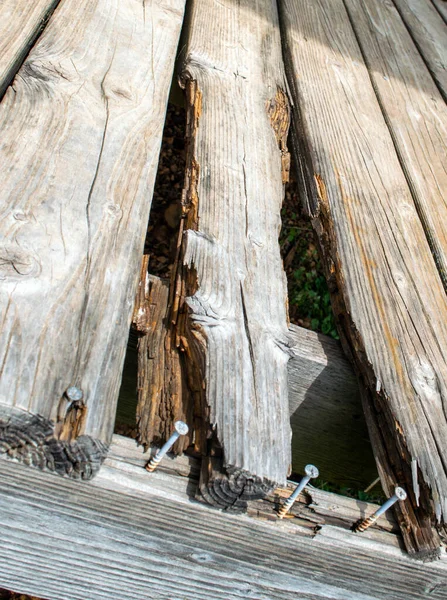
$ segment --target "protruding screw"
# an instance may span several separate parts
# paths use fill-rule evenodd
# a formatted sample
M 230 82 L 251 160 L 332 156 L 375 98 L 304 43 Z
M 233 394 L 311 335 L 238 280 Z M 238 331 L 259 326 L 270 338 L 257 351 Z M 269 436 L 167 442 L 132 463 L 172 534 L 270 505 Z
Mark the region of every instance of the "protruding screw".
M 393 505 L 398 501 L 402 501 L 407 498 L 407 494 L 405 490 L 400 487 L 396 487 L 394 495 L 387 500 L 377 511 L 354 526 L 353 532 L 363 532 L 376 522 L 379 517 L 383 514 Z
M 302 478 L 299 484 L 289 498 L 286 499 L 284 503 L 280 508 L 278 512 L 278 517 L 281 519 L 287 514 L 298 497 L 301 492 L 306 486 L 311 479 L 316 479 L 319 475 L 319 471 L 317 467 L 311 464 L 305 466 L 305 471 L 306 475 Z
M 182 421 L 176 421 L 174 424 L 175 431 L 162 447 L 156 454 L 148 463 L 145 467 L 147 471 L 152 472 L 155 470 L 162 459 L 181 435 L 186 435 L 189 430 L 188 425 Z
M 72 401 L 78 401 L 82 399 L 83 397 L 83 391 L 78 387 L 74 386 L 70 386 L 66 391 L 65 393 L 68 399 Z

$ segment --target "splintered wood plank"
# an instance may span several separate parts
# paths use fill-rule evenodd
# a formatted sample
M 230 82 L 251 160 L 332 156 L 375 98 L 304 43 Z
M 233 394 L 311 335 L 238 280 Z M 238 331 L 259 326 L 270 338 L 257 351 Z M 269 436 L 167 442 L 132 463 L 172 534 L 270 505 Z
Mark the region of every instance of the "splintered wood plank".
M 363 0 L 362 4 L 355 0 L 346 0 L 346 5 L 379 100 L 394 141 L 398 155 L 412 192 L 416 207 L 446 290 L 447 284 L 447 107 L 395 7 L 384 0 Z M 447 26 L 441 21 L 444 28 L 443 53 L 447 59 Z M 447 83 L 447 69 L 442 70 Z
M 391 496 L 395 483 L 405 485 L 410 499 L 395 508 L 408 550 L 421 558 L 431 558 L 438 554 L 439 540 L 432 527 L 436 519 L 447 520 L 447 472 L 444 458 L 447 423 L 444 407 L 447 393 L 447 299 L 419 217 L 347 14 L 342 1 L 282 0 L 281 5 L 290 81 L 297 111 L 296 120 L 297 153 L 314 225 L 318 235 L 336 317 L 344 349 L 353 360 L 360 377 L 369 428 L 384 490 Z
M 224 465 L 248 496 L 251 483 L 253 489 L 285 480 L 290 465 L 290 429 L 287 396 L 287 329 L 286 282 L 279 250 L 278 237 L 284 181 L 288 173 L 287 133 L 289 122 L 277 11 L 274 3 L 264 0 L 255 3 L 245 0 L 235 6 L 233 0 L 214 2 L 195 0 L 190 3 L 188 36 L 185 41 L 182 83 L 186 90 L 187 122 L 187 167 L 179 255 L 171 293 L 171 320 L 175 330 L 170 334 L 182 356 L 194 409 L 195 444 L 198 451 L 206 453 L 212 435 L 213 454 L 223 454 Z M 222 492 L 222 502 L 236 506 L 238 498 Z
M 359 489 L 364 489 L 378 477 L 362 407 L 361 398 L 357 379 L 350 364 L 344 355 L 338 341 L 291 324 L 289 334 L 293 354 L 288 364 L 289 404 L 292 433 L 292 468 L 295 473 L 303 473 L 306 464 L 312 463 L 318 466 L 322 479 L 341 486 Z
M 333 527 L 324 529 L 312 539 L 298 534 L 300 530 L 291 523 L 265 522 L 247 517 L 217 512 L 197 503 L 176 502 L 175 497 L 159 497 L 149 492 L 107 490 L 95 485 L 54 478 L 50 475 L 2 462 L 0 466 L 0 585 L 52 600 L 107 600 L 118 595 L 124 600 L 144 598 L 195 600 L 231 600 L 249 598 L 260 600 L 284 599 L 323 600 L 416 600 L 429 594 L 430 599 L 439 600 L 445 598 L 446 567 L 444 563 L 424 565 L 413 562 L 399 550 Z
M 1 99 L 36 39 L 44 29 L 54 10 L 58 6 L 59 0 L 38 0 L 31 2 L 27 0 L 1 0 L 0 5 L 0 99 Z
M 108 444 L 111 437 L 129 327 L 140 266 L 167 101 L 184 8 L 185 0 L 158 0 L 149 5 L 128 0 L 118 2 L 84 0 L 62 3 L 16 77 L 13 88 L 9 88 L 0 107 L 1 138 L 0 161 L 4 167 L 1 194 L 0 300 L 2 320 L 0 334 L 0 401 L 11 407 L 25 409 L 47 420 L 39 424 L 39 436 L 52 418 L 56 423 L 55 435 L 68 443 L 80 433 Z M 71 404 L 65 393 L 69 386 L 77 386 L 83 393 L 82 399 Z M 14 427 L 27 420 L 20 411 L 13 414 Z M 8 421 L 1 424 L 7 436 Z
M 447 102 L 447 25 L 430 0 L 393 0 L 410 33 L 440 90 L 444 98 Z M 385 0 L 380 0 L 377 4 L 379 11 L 381 6 L 386 8 Z M 392 13 L 393 6 L 388 3 L 388 7 Z M 445 8 L 445 0 L 442 0 Z M 402 35 L 398 33 L 398 39 Z M 427 96 L 430 93 L 426 89 Z

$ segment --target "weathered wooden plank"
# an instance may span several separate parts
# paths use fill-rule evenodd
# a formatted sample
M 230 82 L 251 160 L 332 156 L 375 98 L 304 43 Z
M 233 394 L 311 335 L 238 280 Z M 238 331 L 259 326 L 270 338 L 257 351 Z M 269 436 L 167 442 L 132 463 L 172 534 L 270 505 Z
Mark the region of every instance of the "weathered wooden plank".
M 1 99 L 37 38 L 40 35 L 58 4 L 60 0 L 39 0 L 32 2 L 25 0 L 3 0 L 0 4 L 0 99 Z
M 393 0 L 398 10 L 421 54 L 426 64 L 438 86 L 443 97 L 447 102 L 447 25 L 433 4 L 431 0 Z M 426 88 L 425 92 L 428 97 L 431 92 Z
M 290 342 L 293 354 L 288 364 L 288 382 L 289 404 L 292 433 L 292 470 L 297 473 L 302 473 L 305 465 L 311 463 L 318 465 L 322 479 L 346 487 L 365 489 L 377 476 L 377 472 L 362 407 L 358 383 L 352 367 L 344 355 L 339 342 L 320 334 L 292 325 L 289 329 Z
M 236 7 L 232 0 L 213 2 L 194 0 L 190 5 L 189 24 L 184 50 L 185 55 L 181 78 L 186 91 L 187 123 L 186 175 L 178 258 L 173 276 L 170 303 L 171 338 L 180 353 L 194 416 L 194 441 L 197 452 L 221 454 L 224 465 L 241 482 L 244 477 L 256 482 L 253 487 L 285 481 L 290 463 L 290 431 L 287 402 L 287 338 L 286 285 L 278 243 L 284 178 L 287 174 L 289 156 L 285 145 L 289 121 L 276 5 L 268 0 L 253 2 L 244 0 Z M 173 420 L 177 416 L 159 408 L 158 412 Z
M 117 2 L 83 0 L 62 3 L 24 64 L 0 106 L 1 139 L 0 156 L 3 165 L 0 266 L 1 272 L 0 401 L 56 421 L 56 435 L 69 442 L 79 432 L 108 444 L 112 434 L 118 390 L 143 247 L 171 77 L 184 8 L 185 0 L 158 0 L 149 5 L 128 0 Z M 69 386 L 75 385 L 83 391 L 82 401 L 70 404 L 64 394 Z
M 432 2 L 446 23 L 447 23 L 447 5 L 445 1 L 446 0 L 432 0 Z
M 54 600 L 97 599 L 115 597 L 118 589 L 122 599 L 148 598 L 196 600 L 213 598 L 227 600 L 250 597 L 263 600 L 302 598 L 308 600 L 323 598 L 342 600 L 414 600 L 428 596 L 437 600 L 447 597 L 445 561 L 429 565 L 416 564 L 398 550 L 333 527 L 325 527 L 313 538 L 300 535 L 300 529 L 289 522 L 265 522 L 248 517 L 223 514 L 196 503 L 181 503 L 149 493 L 119 493 L 94 485 L 64 480 L 1 461 L 0 466 L 0 585 Z
M 447 233 L 445 225 L 447 221 L 447 107 L 395 7 L 384 1 L 366 0 L 360 4 L 353 0 L 347 0 L 346 4 L 359 43 L 406 176 L 411 189 L 417 210 L 439 269 L 444 286 L 447 291 Z M 442 25 L 443 32 L 420 31 L 420 36 L 424 39 L 437 40 L 445 59 L 447 59 L 447 27 L 429 2 L 409 2 L 405 1 L 398 5 L 402 10 L 405 19 L 419 32 L 412 18 L 412 10 L 421 9 L 420 22 L 429 23 L 428 17 L 422 9 L 429 5 Z M 445 89 L 447 98 L 447 61 L 441 70 L 446 84 Z
M 343 345 L 355 364 L 361 378 L 367 417 L 383 487 L 389 496 L 398 481 L 409 490 L 409 500 L 395 508 L 408 549 L 423 558 L 437 554 L 439 541 L 431 525 L 436 519 L 445 520 L 447 513 L 447 475 L 443 453 L 447 436 L 447 422 L 443 408 L 447 392 L 447 364 L 443 348 L 447 347 L 447 299 L 408 186 L 343 3 L 282 0 L 282 15 L 292 91 L 297 108 L 296 131 L 303 189 L 307 190 L 314 226 L 319 237 L 323 259 Z

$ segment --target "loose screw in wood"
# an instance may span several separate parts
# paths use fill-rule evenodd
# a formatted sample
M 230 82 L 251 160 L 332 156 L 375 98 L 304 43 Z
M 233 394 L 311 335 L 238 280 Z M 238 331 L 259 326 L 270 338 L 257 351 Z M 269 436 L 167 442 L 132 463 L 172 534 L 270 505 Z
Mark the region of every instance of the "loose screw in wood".
M 161 460 L 174 444 L 181 435 L 186 435 L 189 430 L 188 425 L 182 421 L 176 421 L 174 424 L 175 431 L 162 447 L 156 454 L 148 463 L 145 468 L 149 472 L 153 472 L 157 467 Z
M 355 532 L 363 532 L 376 522 L 379 517 L 383 514 L 393 505 L 398 501 L 402 501 L 407 498 L 407 494 L 405 490 L 400 487 L 395 487 L 395 494 L 391 497 L 374 513 L 356 525 L 353 530 Z
M 303 489 L 304 489 L 310 480 L 319 477 L 319 472 L 318 468 L 310 464 L 305 466 L 305 471 L 306 475 L 302 478 L 299 484 L 289 498 L 285 500 L 284 504 L 280 508 L 278 512 L 278 517 L 281 519 L 287 514 Z
M 65 394 L 69 400 L 74 401 L 78 401 L 82 399 L 83 397 L 83 391 L 78 387 L 74 386 L 70 386 L 66 391 Z

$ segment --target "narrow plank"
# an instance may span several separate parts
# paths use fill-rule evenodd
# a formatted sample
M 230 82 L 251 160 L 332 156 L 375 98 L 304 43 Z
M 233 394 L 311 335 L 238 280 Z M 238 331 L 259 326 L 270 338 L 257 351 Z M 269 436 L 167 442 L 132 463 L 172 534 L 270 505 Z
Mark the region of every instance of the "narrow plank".
M 445 225 L 447 221 L 447 107 L 395 7 L 384 1 L 366 0 L 360 4 L 353 0 L 346 0 L 346 5 L 379 100 L 412 192 L 416 207 L 438 267 L 444 286 L 447 291 L 447 233 Z M 420 20 L 424 22 L 426 15 L 422 10 L 426 2 L 405 3 L 404 19 L 409 19 L 415 4 L 421 9 Z M 446 55 L 447 39 L 447 27 L 436 14 L 443 27 L 443 31 L 439 32 L 438 43 L 442 48 L 442 54 Z M 436 39 L 434 32 L 423 31 L 419 33 L 425 39 Z M 447 62 L 442 69 L 447 91 Z
M 190 2 L 189 24 L 184 50 L 185 57 L 181 76 L 186 95 L 187 119 L 186 178 L 178 256 L 172 282 L 170 304 L 171 337 L 180 353 L 194 416 L 195 449 L 205 455 L 212 446 L 213 459 L 220 458 L 235 487 L 249 491 L 244 480 L 250 480 L 255 494 L 276 482 L 284 482 L 290 465 L 290 430 L 287 397 L 287 338 L 286 283 L 279 251 L 278 238 L 284 179 L 287 175 L 289 155 L 285 146 L 289 121 L 278 19 L 275 4 L 267 0 L 255 3 L 244 0 L 237 6 L 230 0 L 210 3 L 204 0 Z M 230 484 L 221 494 L 224 502 L 236 506 L 239 498 L 225 492 L 233 489 Z M 225 472 L 219 468 L 205 472 L 220 474 L 215 484 L 225 486 Z M 172 419 L 168 407 L 157 411 Z M 202 490 L 209 484 L 204 478 Z
M 357 489 L 364 489 L 377 478 L 377 472 L 363 412 L 358 382 L 351 365 L 345 357 L 338 341 L 291 324 L 289 330 L 290 343 L 293 354 L 288 364 L 288 382 L 289 404 L 292 433 L 292 470 L 297 473 L 302 473 L 305 465 L 311 463 L 318 465 L 322 479 L 340 486 Z
M 2 98 L 7 88 L 11 83 L 31 48 L 43 30 L 60 0 L 39 0 L 32 2 L 25 0 L 2 0 L 0 7 L 0 99 Z
M 196 503 L 182 504 L 147 493 L 143 495 L 125 495 L 96 487 L 92 495 L 92 485 L 60 479 L 17 465 L 0 462 L 0 510 L 2 525 L 0 529 L 0 584 L 53 600 L 111 598 L 118 594 L 125 600 L 137 597 L 166 599 L 176 597 L 189 600 L 252 598 L 267 600 L 274 598 L 315 600 L 319 598 L 342 600 L 414 600 L 428 595 L 436 600 L 446 598 L 446 561 L 430 565 L 416 564 L 394 548 L 380 551 L 380 545 L 334 528 L 323 528 L 323 534 L 311 538 L 291 533 L 296 529 L 288 523 L 271 523 L 218 512 Z
M 398 10 L 421 54 L 426 64 L 438 86 L 443 97 L 447 102 L 447 25 L 433 4 L 431 0 L 394 0 L 394 3 Z M 429 96 L 429 89 L 425 92 Z
M 0 105 L 1 141 L 0 154 L 5 170 L 2 188 L 1 259 L 0 402 L 56 422 L 55 436 L 69 444 L 81 432 L 87 438 L 109 444 L 112 434 L 128 329 L 130 322 L 152 194 L 168 94 L 185 4 L 184 0 L 158 0 L 149 5 L 127 0 L 112 4 L 106 0 L 63 2 L 24 64 Z M 71 404 L 66 395 L 68 386 L 77 386 L 83 393 L 82 399 Z M 23 415 L 15 412 L 14 428 Z
M 438 555 L 439 539 L 432 527 L 436 519 L 445 520 L 447 513 L 447 475 L 443 453 L 447 432 L 447 422 L 443 408 L 447 391 L 447 364 L 443 348 L 447 347 L 447 299 L 420 220 L 347 14 L 343 2 L 321 0 L 318 4 L 305 0 L 282 0 L 281 7 L 292 92 L 297 108 L 296 135 L 300 145 L 297 152 L 315 228 L 319 237 L 323 260 L 344 349 L 353 361 L 360 376 L 368 424 L 384 490 L 390 496 L 396 483 L 404 485 L 409 493 L 409 501 L 398 506 L 396 512 L 408 550 L 421 559 Z M 412 465 L 416 466 L 417 480 L 412 477 Z
M 447 23 L 447 6 L 445 0 L 432 0 L 433 5 L 434 5 L 446 23 Z

